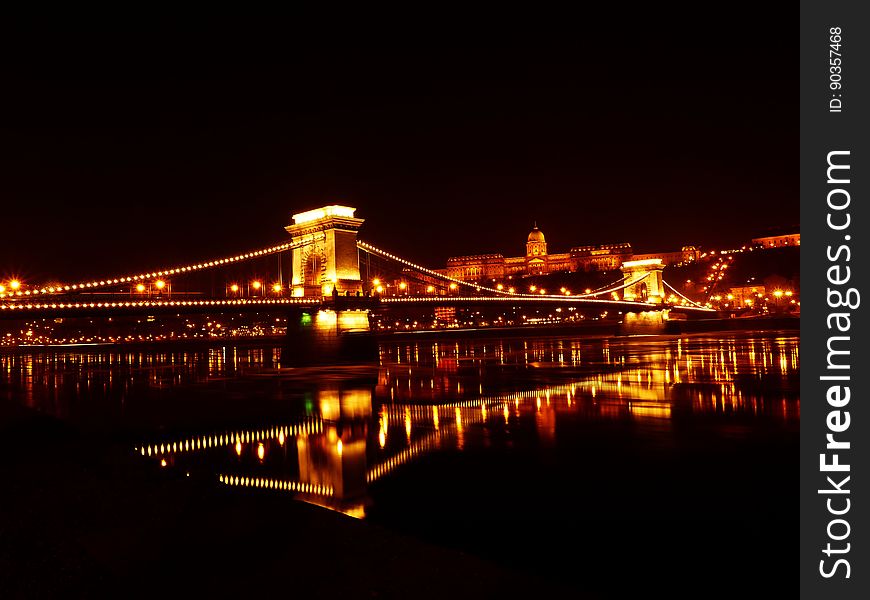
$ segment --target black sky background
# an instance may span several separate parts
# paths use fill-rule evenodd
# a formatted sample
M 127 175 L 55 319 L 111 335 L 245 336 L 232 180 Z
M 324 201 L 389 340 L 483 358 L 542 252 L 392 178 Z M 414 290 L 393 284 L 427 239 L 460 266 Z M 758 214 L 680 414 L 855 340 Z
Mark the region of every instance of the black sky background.
M 300 17 L 252 23 L 221 22 L 101 29 L 31 23 L 5 27 L 2 45 L 2 96 L 0 106 L 0 277 L 14 273 L 33 280 L 119 274 L 226 254 L 283 240 L 292 213 L 330 203 L 352 204 L 366 221 L 361 238 L 428 265 L 441 266 L 448 255 L 489 252 L 519 255 L 533 220 L 544 230 L 552 252 L 587 243 L 630 242 L 637 251 L 674 250 L 685 244 L 736 245 L 775 226 L 798 224 L 798 17 L 754 11 L 751 15 L 642 15 L 628 28 L 610 20 L 558 18 L 455 26 L 420 19 L 375 29 L 361 23 L 314 24 Z

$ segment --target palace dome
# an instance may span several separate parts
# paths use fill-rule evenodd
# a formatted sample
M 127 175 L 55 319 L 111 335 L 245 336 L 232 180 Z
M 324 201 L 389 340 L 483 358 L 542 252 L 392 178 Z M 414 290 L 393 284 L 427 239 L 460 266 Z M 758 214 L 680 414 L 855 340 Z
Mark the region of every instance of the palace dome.
M 536 224 L 535 226 L 528 236 L 528 242 L 545 242 L 545 238 L 543 233 L 539 230 Z

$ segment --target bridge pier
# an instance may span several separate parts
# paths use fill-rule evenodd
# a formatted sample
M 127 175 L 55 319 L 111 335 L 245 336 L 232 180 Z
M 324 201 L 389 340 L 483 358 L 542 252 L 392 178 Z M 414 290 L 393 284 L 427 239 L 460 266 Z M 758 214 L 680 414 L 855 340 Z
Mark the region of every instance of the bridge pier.
M 650 335 L 663 334 L 667 332 L 667 310 L 647 310 L 649 311 L 629 312 L 624 313 L 622 322 L 619 329 L 619 335 Z
M 282 353 L 281 364 L 285 367 L 291 367 L 356 362 L 369 362 L 376 361 L 378 357 L 378 348 L 369 326 L 369 310 L 338 310 L 313 308 L 315 309 L 294 309 L 289 311 L 287 319 L 287 337 Z

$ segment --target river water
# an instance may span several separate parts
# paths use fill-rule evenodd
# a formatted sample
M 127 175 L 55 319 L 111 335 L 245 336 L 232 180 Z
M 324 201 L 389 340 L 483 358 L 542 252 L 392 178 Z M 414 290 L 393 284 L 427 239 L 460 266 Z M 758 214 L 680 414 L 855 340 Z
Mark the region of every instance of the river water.
M 799 416 L 799 339 L 796 332 L 593 339 L 565 337 L 404 339 L 380 344 L 380 360 L 329 367 L 293 368 L 281 364 L 289 349 L 275 343 L 136 349 L 83 347 L 25 350 L 0 355 L 0 398 L 55 417 L 88 435 L 108 436 L 116 446 L 172 476 L 193 477 L 242 496 L 285 496 L 288 502 L 312 503 L 426 541 L 477 555 L 507 567 L 549 577 L 615 597 L 644 590 L 649 582 L 698 582 L 723 586 L 753 563 L 774 578 L 796 554 Z

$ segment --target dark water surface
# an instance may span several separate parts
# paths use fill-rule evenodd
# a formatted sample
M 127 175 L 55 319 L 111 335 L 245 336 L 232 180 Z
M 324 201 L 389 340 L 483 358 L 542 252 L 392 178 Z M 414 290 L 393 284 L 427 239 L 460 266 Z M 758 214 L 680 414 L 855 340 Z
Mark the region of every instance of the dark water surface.
M 379 363 L 299 369 L 281 366 L 287 349 L 275 344 L 139 350 L 81 347 L 0 354 L 0 399 L 56 417 L 86 435 L 109 439 L 106 452 L 127 452 L 169 479 L 189 477 L 229 492 L 272 503 L 278 498 L 316 504 L 440 546 L 454 548 L 574 589 L 593 590 L 605 597 L 626 597 L 637 593 L 707 598 L 725 590 L 767 590 L 791 592 L 798 536 L 799 340 L 796 332 L 601 339 L 539 337 L 477 340 L 401 341 L 381 344 Z

